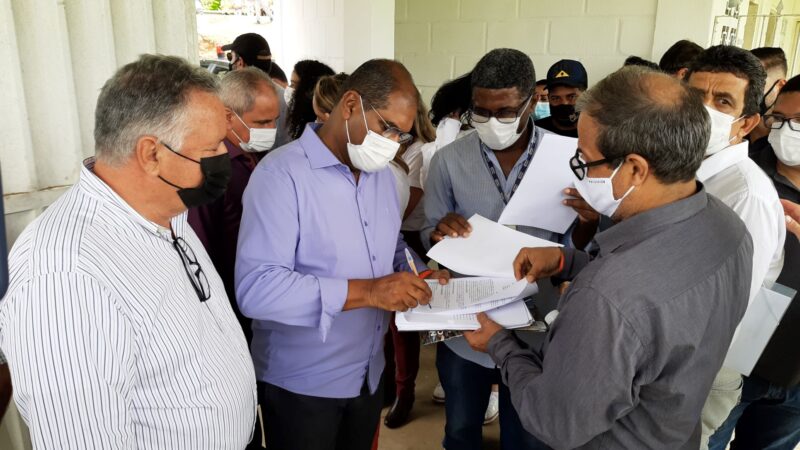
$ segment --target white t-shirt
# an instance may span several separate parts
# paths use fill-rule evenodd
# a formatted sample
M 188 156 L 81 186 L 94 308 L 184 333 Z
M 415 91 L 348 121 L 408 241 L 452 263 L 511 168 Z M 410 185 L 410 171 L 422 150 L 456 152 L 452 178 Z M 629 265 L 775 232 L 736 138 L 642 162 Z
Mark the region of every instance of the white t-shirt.
M 410 146 L 402 156 L 403 160 L 409 166 L 408 181 L 409 188 L 415 188 L 422 189 L 422 184 L 421 173 L 423 162 L 422 148 L 424 144 L 420 141 L 416 141 Z M 401 230 L 410 231 L 417 231 L 421 230 L 425 223 L 425 218 L 423 201 L 421 198 L 414 209 L 406 220 L 402 223 Z
M 409 201 L 410 195 L 410 187 L 408 175 L 405 170 L 393 161 L 389 165 L 390 168 L 395 177 L 396 188 L 400 210 L 401 221 Z

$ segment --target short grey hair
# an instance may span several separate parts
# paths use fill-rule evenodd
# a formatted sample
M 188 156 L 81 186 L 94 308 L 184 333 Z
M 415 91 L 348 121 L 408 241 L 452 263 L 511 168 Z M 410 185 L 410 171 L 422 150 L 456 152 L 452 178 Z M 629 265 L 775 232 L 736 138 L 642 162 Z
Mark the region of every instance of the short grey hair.
M 499 48 L 490 51 L 480 59 L 471 74 L 471 88 L 502 89 L 516 87 L 521 97 L 525 98 L 533 92 L 536 78 L 533 62 L 526 54 L 516 49 L 504 48 Z
M 177 151 L 181 148 L 188 127 L 185 126 L 187 101 L 191 92 L 200 91 L 217 94 L 218 88 L 217 79 L 206 70 L 190 64 L 182 58 L 171 56 L 143 54 L 139 59 L 120 68 L 104 85 L 99 96 L 95 112 L 95 151 L 97 159 L 112 166 L 119 166 L 128 161 L 133 153 L 137 142 L 142 136 L 152 135 L 167 143 Z
M 224 76 L 221 81 L 219 95 L 224 105 L 240 116 L 253 108 L 258 92 L 265 86 L 278 96 L 277 89 L 267 73 L 255 67 L 248 67 L 243 69 L 234 71 Z
M 700 93 L 668 75 L 642 67 L 628 66 L 613 73 L 581 95 L 577 104 L 577 109 L 588 115 L 598 123 L 600 128 L 597 139 L 597 145 L 600 151 L 611 164 L 617 166 L 628 154 L 638 154 L 647 160 L 657 178 L 667 184 L 689 181 L 694 178 L 703 159 L 710 135 L 710 118 L 704 107 Z

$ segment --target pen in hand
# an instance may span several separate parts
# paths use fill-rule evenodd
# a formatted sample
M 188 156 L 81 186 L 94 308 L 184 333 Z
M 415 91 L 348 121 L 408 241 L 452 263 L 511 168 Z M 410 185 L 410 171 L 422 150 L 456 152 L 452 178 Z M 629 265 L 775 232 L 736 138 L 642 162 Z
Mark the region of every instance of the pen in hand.
M 416 276 L 420 276 L 417 269 L 413 258 L 408 248 L 405 249 L 405 254 L 407 261 L 408 264 Z M 429 302 L 428 306 L 431 310 L 433 308 L 432 307 Z

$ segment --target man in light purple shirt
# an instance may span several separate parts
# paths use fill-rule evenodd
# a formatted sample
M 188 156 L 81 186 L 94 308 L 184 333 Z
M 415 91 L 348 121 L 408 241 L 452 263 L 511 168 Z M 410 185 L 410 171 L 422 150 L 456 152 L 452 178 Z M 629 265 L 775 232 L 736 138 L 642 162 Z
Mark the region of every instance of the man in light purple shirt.
M 409 139 L 417 107 L 416 90 L 410 75 L 401 64 L 386 60 L 371 60 L 355 70 L 343 88 L 344 94 L 325 125 L 309 125 L 299 139 L 269 154 L 255 170 L 245 191 L 235 274 L 238 304 L 243 314 L 254 319 L 252 353 L 256 369 L 268 447 L 273 450 L 292 449 L 370 449 L 380 416 L 381 400 L 378 389 L 384 365 L 383 346 L 390 311 L 403 311 L 429 302 L 431 291 L 421 277 L 437 277 L 445 284 L 449 274 L 424 272 L 418 277 L 410 272 L 400 231 L 400 212 L 392 173 L 386 168 L 400 144 Z M 414 254 L 416 267 L 426 267 Z

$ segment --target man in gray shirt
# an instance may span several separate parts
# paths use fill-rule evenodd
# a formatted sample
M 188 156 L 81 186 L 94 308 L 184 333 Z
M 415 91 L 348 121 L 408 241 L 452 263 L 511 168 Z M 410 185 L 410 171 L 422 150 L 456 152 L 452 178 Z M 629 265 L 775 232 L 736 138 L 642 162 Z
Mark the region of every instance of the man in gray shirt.
M 481 329 L 465 335 L 474 349 L 487 351 L 500 368 L 524 427 L 540 440 L 555 448 L 699 448 L 701 408 L 747 305 L 752 265 L 752 242 L 741 220 L 726 206 L 708 194 L 695 178 L 709 135 L 709 118 L 698 95 L 669 76 L 632 66 L 616 72 L 585 93 L 580 100 L 579 147 L 571 163 L 579 192 L 594 209 L 619 223 L 595 237 L 600 254 L 592 261 L 587 254 L 571 249 L 523 249 L 514 263 L 517 278 L 537 279 L 551 276 L 574 281 L 561 300 L 544 349 L 540 352 L 525 348 L 507 331 L 481 314 Z

